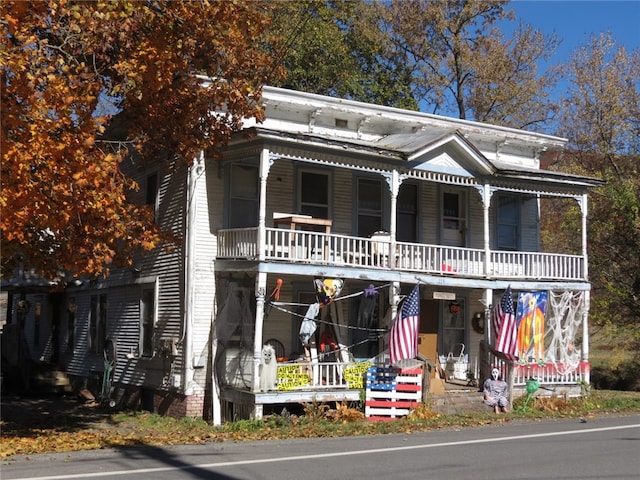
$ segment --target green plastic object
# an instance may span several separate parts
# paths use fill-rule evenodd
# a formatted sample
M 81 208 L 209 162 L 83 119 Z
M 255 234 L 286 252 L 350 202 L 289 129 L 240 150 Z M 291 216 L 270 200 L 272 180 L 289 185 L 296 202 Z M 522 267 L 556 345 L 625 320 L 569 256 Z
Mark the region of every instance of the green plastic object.
M 526 387 L 527 393 L 531 395 L 532 394 L 536 392 L 540 387 L 539 382 L 535 379 L 531 378 L 526 381 Z

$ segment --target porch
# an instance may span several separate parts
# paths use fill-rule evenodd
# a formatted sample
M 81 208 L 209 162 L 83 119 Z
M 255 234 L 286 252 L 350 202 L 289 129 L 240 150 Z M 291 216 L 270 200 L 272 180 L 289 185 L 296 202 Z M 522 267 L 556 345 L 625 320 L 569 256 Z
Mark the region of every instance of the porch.
M 315 265 L 391 270 L 427 274 L 456 276 L 470 278 L 528 279 L 546 281 L 587 281 L 584 256 L 553 253 L 514 251 L 500 251 L 394 241 L 389 235 L 375 235 L 368 238 L 331 233 L 266 227 L 264 245 L 258 243 L 259 231 L 258 227 L 219 230 L 217 234 L 218 247 L 217 259 L 229 259 L 310 264 Z
M 264 392 L 253 392 L 239 386 L 226 386 L 221 393 L 224 421 L 261 417 L 263 410 L 277 406 L 279 414 L 280 406 L 340 402 L 358 402 L 363 400 L 364 385 L 363 378 L 371 363 L 363 362 L 346 365 L 339 362 L 278 362 L 277 390 Z M 535 395 L 561 395 L 567 397 L 577 397 L 584 393 L 581 388 L 589 382 L 589 362 L 581 361 L 576 366 L 563 363 L 531 364 L 508 364 L 489 353 L 489 362 L 485 368 L 496 366 L 503 372 L 504 378 L 511 378 L 511 401 L 527 393 L 527 379 L 536 378 L 541 388 Z M 478 412 L 488 410 L 483 402 L 482 382 L 486 377 L 479 373 L 478 382 L 470 382 L 453 378 L 434 380 L 434 375 L 426 375 L 423 387 L 424 397 L 434 411 L 441 414 L 452 414 Z M 434 381 L 437 388 L 429 388 Z

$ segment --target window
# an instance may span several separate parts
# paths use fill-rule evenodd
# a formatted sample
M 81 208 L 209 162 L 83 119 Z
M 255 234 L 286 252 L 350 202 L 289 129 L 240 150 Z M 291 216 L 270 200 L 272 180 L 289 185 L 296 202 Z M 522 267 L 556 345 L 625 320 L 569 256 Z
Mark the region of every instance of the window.
M 329 218 L 329 200 L 330 196 L 329 189 L 329 175 L 327 174 L 308 171 L 299 171 L 299 196 L 300 214 L 308 215 L 318 218 Z
M 383 211 L 382 188 L 382 181 L 373 179 L 364 179 L 360 178 L 357 183 L 357 236 L 367 237 L 375 232 L 383 229 L 382 217 Z
M 138 350 L 142 356 L 147 357 L 153 356 L 154 350 L 154 330 L 156 314 L 156 291 L 155 284 L 142 286 L 140 305 L 140 333 Z
M 254 166 L 236 164 L 231 166 L 230 173 L 230 178 L 228 220 L 228 224 L 229 228 L 236 228 L 253 227 L 257 226 L 258 220 L 259 198 L 259 181 L 258 168 Z
M 396 237 L 398 241 L 411 242 L 418 242 L 417 226 L 418 220 L 418 187 L 416 184 L 404 183 L 400 187 L 397 199 L 397 216 Z
M 520 212 L 520 205 L 518 197 L 510 195 L 498 195 L 496 199 L 496 248 L 499 250 L 518 250 Z
M 91 353 L 102 353 L 105 345 L 107 325 L 107 295 L 92 295 L 90 299 L 90 310 L 89 333 L 89 348 Z
M 465 246 L 466 224 L 466 210 L 465 206 L 466 200 L 466 196 L 462 190 L 443 190 L 441 199 L 442 203 L 442 217 L 441 244 L 449 246 L 456 246 L 460 247 Z
M 145 196 L 145 204 L 152 206 L 155 210 L 157 206 L 158 192 L 158 177 L 157 173 L 153 173 L 146 177 Z

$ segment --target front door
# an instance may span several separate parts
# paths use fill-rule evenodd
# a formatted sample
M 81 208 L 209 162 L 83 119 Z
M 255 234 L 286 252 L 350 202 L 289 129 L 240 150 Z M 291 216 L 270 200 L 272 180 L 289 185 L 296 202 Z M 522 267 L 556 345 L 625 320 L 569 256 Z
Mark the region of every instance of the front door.
M 420 303 L 420 317 L 419 338 L 418 349 L 419 353 L 434 363 L 438 361 L 438 338 L 439 300 L 423 299 Z
M 441 355 L 447 355 L 451 353 L 455 356 L 459 356 L 461 352 L 465 347 L 463 347 L 466 335 L 465 328 L 465 302 L 463 297 L 454 301 L 441 301 L 442 317 L 442 332 L 440 340 L 440 349 Z

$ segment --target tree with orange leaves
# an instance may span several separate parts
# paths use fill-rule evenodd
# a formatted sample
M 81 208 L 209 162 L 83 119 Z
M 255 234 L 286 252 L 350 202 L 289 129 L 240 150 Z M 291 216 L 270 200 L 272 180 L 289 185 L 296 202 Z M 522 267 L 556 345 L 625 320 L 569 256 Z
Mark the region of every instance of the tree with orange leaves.
M 95 277 L 106 274 L 110 265 L 129 265 L 136 251 L 156 248 L 164 238 L 153 222 L 153 213 L 147 208 L 130 202 L 130 195 L 139 186 L 119 168 L 123 159 L 133 152 L 153 161 L 161 150 L 164 157 L 188 163 L 202 150 L 217 153 L 244 118 L 263 118 L 259 102 L 262 84 L 277 77 L 279 72 L 264 33 L 269 17 L 265 2 L 219 1 L 106 1 L 86 2 L 50 0 L 29 2 L 7 1 L 0 6 L 2 111 L 1 182 L 2 273 L 5 278 L 21 263 L 47 280 L 86 274 Z M 126 126 L 127 136 L 114 143 L 107 134 L 117 118 L 118 126 Z M 223 109 L 225 115 L 211 115 L 211 111 Z M 203 85 L 203 76 L 212 80 Z

